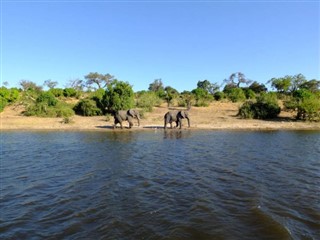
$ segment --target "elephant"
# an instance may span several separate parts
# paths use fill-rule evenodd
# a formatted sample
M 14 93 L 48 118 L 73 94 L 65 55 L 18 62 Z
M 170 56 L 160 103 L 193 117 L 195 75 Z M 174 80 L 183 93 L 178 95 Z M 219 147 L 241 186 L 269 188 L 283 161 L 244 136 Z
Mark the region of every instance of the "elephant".
M 180 130 L 182 126 L 182 119 L 186 118 L 188 122 L 188 127 L 190 127 L 190 122 L 189 115 L 188 111 L 181 111 L 173 110 L 175 111 L 170 111 L 165 114 L 164 117 L 164 129 L 168 128 L 167 127 L 167 125 L 169 122 L 172 129 L 172 122 L 176 122 L 176 126 L 177 128 L 179 124 L 179 126 Z
M 114 117 L 114 128 L 115 128 L 117 123 L 119 123 L 121 127 L 121 129 L 123 128 L 122 123 L 124 121 L 128 121 L 129 123 L 129 127 L 130 129 L 133 125 L 133 118 L 136 118 L 138 121 L 138 126 L 140 126 L 140 116 L 139 111 L 132 109 L 128 109 L 130 110 L 120 110 L 115 112 Z

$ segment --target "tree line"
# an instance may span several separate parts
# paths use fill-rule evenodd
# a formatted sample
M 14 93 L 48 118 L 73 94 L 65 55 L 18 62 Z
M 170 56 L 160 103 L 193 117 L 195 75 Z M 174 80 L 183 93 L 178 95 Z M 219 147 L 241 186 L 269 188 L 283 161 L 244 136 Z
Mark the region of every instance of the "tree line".
M 208 80 L 198 81 L 194 90 L 180 92 L 170 86 L 165 86 L 161 79 L 156 79 L 149 84 L 148 90 L 134 92 L 132 87 L 128 82 L 120 81 L 110 74 L 101 74 L 94 71 L 84 76 L 83 80 L 77 79 L 70 82 L 67 88 L 57 88 L 58 82 L 46 80 L 41 87 L 31 81 L 20 80 L 20 88 L 9 88 L 3 85 L 0 89 L 0 111 L 3 111 L 4 107 L 11 104 L 21 104 L 25 106 L 25 115 L 29 116 L 70 118 L 75 114 L 86 116 L 106 115 L 122 109 L 139 108 L 143 111 L 152 111 L 152 107 L 159 106 L 164 102 L 169 106 L 185 107 L 189 109 L 193 106 L 200 107 L 206 107 L 213 101 L 230 101 L 243 103 L 239 109 L 239 116 L 243 118 L 251 118 L 264 119 L 276 117 L 281 111 L 279 101 L 283 102 L 284 110 L 296 112 L 296 118 L 300 120 L 320 121 L 320 81 L 315 79 L 308 80 L 301 74 L 270 79 L 267 83 L 271 85 L 272 90 L 268 90 L 264 84 L 249 79 L 241 72 L 232 73 L 229 77 L 224 80 L 223 88 L 216 83 L 212 83 Z M 44 86 L 49 90 L 43 90 Z

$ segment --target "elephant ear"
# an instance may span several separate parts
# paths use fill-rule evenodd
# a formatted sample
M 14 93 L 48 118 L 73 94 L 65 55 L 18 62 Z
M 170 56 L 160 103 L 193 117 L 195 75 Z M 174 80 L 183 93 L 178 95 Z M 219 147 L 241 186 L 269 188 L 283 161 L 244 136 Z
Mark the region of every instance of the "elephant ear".
M 185 111 L 180 111 L 180 114 L 182 118 L 186 118 L 186 114 Z
M 137 116 L 136 115 L 136 111 L 133 109 L 129 109 L 128 111 L 128 115 L 132 116 L 133 117 Z

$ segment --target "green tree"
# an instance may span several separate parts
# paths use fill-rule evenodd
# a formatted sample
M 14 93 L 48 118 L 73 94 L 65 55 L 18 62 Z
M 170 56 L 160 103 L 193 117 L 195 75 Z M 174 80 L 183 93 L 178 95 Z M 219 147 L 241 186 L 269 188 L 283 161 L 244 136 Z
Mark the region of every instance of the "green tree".
M 205 90 L 212 95 L 214 95 L 219 89 L 219 87 L 217 83 L 212 83 L 207 80 L 203 80 L 205 81 L 198 81 L 197 86 L 197 88 L 201 88 Z
M 175 89 L 169 86 L 168 86 L 164 88 L 165 92 L 165 99 L 167 103 L 168 107 L 169 107 L 173 100 L 179 96 L 179 92 Z
M 162 79 L 155 79 L 154 82 L 150 83 L 149 86 L 148 90 L 151 91 L 152 91 L 156 92 L 160 90 L 164 90 L 164 85 L 163 87 Z
M 157 92 L 149 91 L 142 91 L 137 94 L 136 105 L 138 107 L 143 109 L 148 112 L 151 112 L 153 107 L 161 104 L 161 100 L 156 93 Z
M 129 83 L 121 81 L 115 80 L 110 84 L 108 85 L 106 90 L 105 93 L 103 101 L 104 105 L 108 111 L 113 111 L 129 109 L 133 107 L 134 105 L 134 93 L 132 87 Z
M 225 81 L 227 85 L 232 85 L 236 87 L 240 87 L 240 83 L 241 85 L 242 83 L 248 85 L 253 81 L 249 79 L 244 75 L 244 74 L 240 72 L 235 72 L 237 73 L 233 73 L 228 77 L 230 78 L 223 80 Z
M 231 88 L 227 95 L 228 98 L 233 102 L 240 102 L 245 100 L 246 98 L 246 96 L 243 90 L 244 89 L 242 89 L 238 87 L 233 87 L 235 88 Z
M 196 103 L 195 104 L 196 106 L 201 107 L 209 106 L 209 103 L 213 100 L 213 96 L 208 93 L 207 91 L 202 88 L 196 88 L 191 91 L 193 95 L 194 93 Z
M 281 110 L 278 104 L 276 95 L 272 93 L 263 93 L 258 97 L 256 102 L 250 101 L 245 102 L 239 109 L 238 115 L 242 118 L 266 119 L 271 119 L 277 117 Z
M 88 88 L 92 88 L 97 89 L 92 85 L 97 85 L 98 89 L 101 88 L 105 89 L 109 84 L 111 84 L 115 77 L 109 74 L 100 74 L 96 72 L 91 72 L 85 76 L 86 81 L 85 83 Z
M 46 80 L 43 85 L 49 88 L 50 89 L 51 89 L 55 88 L 58 84 L 58 82 L 57 81 L 53 81 L 49 79 L 50 80 Z
M 194 94 L 191 93 L 193 92 L 187 91 L 183 91 L 180 95 L 180 99 L 179 106 L 186 107 L 189 109 L 191 109 L 191 107 L 195 98 L 194 99 Z
M 29 90 L 39 92 L 42 90 L 42 87 L 37 85 L 37 84 L 31 81 L 25 80 L 21 80 L 20 83 L 19 83 L 24 91 L 28 91 Z
M 309 81 L 304 82 L 306 83 L 301 84 L 300 88 L 303 89 L 305 89 L 311 91 L 311 92 L 316 93 L 318 90 L 319 92 L 320 85 L 320 81 L 313 79 Z
M 272 79 L 267 82 L 270 83 L 271 83 L 272 88 L 276 89 L 278 92 L 283 93 L 292 93 L 300 89 L 307 81 L 303 74 L 296 74 L 298 75 L 290 76 L 292 75 L 287 75 L 283 77 L 279 78 L 272 78 Z
M 256 81 L 255 81 L 249 86 L 249 90 L 250 89 L 257 94 L 261 93 L 262 92 L 267 92 L 267 89 L 265 85 L 264 84 L 260 84 Z
M 98 108 L 95 101 L 90 99 L 82 99 L 75 105 L 73 109 L 76 113 L 76 114 L 84 116 L 98 116 L 102 114 L 102 113 L 101 109 Z

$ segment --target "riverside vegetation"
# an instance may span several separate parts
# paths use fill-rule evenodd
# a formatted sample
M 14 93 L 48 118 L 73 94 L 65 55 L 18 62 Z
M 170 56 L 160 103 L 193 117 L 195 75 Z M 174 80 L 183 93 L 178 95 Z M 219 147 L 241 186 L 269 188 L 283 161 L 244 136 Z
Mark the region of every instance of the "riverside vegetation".
M 166 102 L 168 107 L 183 107 L 189 109 L 193 106 L 200 107 L 208 107 L 212 101 L 224 101 L 239 102 L 238 117 L 246 119 L 275 119 L 281 111 L 293 111 L 297 120 L 320 122 L 320 80 L 308 80 L 301 74 L 272 79 L 267 82 L 271 84 L 273 91 L 268 91 L 264 84 L 249 80 L 241 73 L 234 73 L 226 80 L 222 91 L 216 83 L 212 83 L 207 80 L 198 81 L 196 88 L 191 91 L 180 92 L 169 86 L 164 86 L 161 79 L 157 79 L 150 83 L 148 90 L 134 92 L 131 85 L 127 82 L 117 80 L 109 74 L 89 73 L 84 80 L 77 80 L 72 82 L 69 87 L 63 89 L 54 87 L 59 83 L 48 80 L 43 84 L 49 89 L 44 91 L 42 86 L 38 86 L 31 81 L 20 81 L 21 88 L 8 88 L 3 85 L 0 89 L 0 112 L 8 105 L 23 105 L 25 109 L 24 116 L 53 117 L 63 118 L 65 123 L 72 122 L 71 118 L 75 115 L 88 116 L 101 116 L 105 115 L 107 119 L 111 117 L 112 112 L 123 109 L 138 108 L 142 116 L 146 113 L 152 111 L 154 107 L 159 106 Z M 239 85 L 246 85 L 245 88 Z

